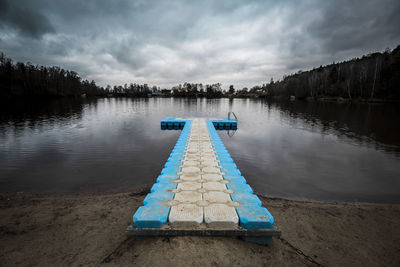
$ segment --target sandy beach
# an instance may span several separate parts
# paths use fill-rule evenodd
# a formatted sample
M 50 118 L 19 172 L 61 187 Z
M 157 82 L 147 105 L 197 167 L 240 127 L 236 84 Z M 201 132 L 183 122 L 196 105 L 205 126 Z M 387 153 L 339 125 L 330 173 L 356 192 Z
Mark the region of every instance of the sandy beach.
M 125 231 L 126 227 L 131 224 L 131 216 L 139 206 L 147 193 L 147 189 L 130 192 L 65 195 L 0 194 L 0 266 L 96 266 L 100 265 L 145 266 L 268 266 L 312 266 L 316 265 L 335 266 L 400 266 L 400 205 L 357 203 L 340 203 L 292 200 L 259 196 L 263 203 L 274 216 L 276 225 L 282 229 L 282 237 L 273 239 L 271 245 L 265 246 L 245 242 L 238 238 L 228 237 L 194 237 L 150 238 L 140 241 L 126 238 Z

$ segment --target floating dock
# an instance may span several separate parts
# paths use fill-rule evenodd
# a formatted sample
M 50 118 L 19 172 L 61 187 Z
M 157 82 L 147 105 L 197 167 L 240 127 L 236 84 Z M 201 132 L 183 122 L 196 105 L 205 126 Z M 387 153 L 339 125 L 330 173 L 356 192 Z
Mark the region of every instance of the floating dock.
M 274 218 L 266 208 L 262 206 L 260 199 L 255 195 L 226 149 L 215 129 L 236 129 L 238 121 L 225 117 L 206 118 L 192 117 L 169 117 L 161 121 L 161 129 L 183 129 L 180 136 L 156 182 L 133 217 L 133 225 L 127 228 L 127 234 L 133 236 L 169 236 L 192 235 L 241 236 L 248 241 L 264 244 L 268 244 L 273 236 L 279 236 L 281 232 L 274 224 Z

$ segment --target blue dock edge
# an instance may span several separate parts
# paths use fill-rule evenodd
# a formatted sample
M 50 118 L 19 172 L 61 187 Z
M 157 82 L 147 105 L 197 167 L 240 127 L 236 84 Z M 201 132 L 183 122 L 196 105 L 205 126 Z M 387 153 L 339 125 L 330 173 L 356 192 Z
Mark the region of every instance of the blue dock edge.
M 183 129 L 183 128 L 188 120 L 195 118 L 195 117 L 167 117 L 161 121 L 161 129 L 165 130 L 166 129 L 174 130 L 175 129 Z M 238 124 L 236 120 L 231 119 L 227 117 L 217 117 L 218 120 L 216 120 L 212 121 L 212 123 L 216 129 L 237 129 Z M 203 118 L 208 119 L 208 117 L 196 117 L 197 118 Z
M 181 129 L 182 131 L 175 146 L 151 190 L 144 200 L 143 205 L 136 212 L 133 217 L 134 227 L 139 228 L 159 228 L 168 223 L 168 216 L 170 211 L 170 207 L 159 203 L 168 201 L 174 199 L 174 194 L 168 190 L 177 189 L 177 184 L 171 181 L 179 178 L 180 167 L 185 156 L 185 151 L 189 138 L 192 121 L 193 117 L 167 117 L 161 121 L 161 129 Z M 236 120 L 229 119 L 228 117 L 219 117 L 214 120 L 207 118 L 207 127 L 209 131 L 211 141 L 223 172 L 224 179 L 229 180 L 227 187 L 235 192 L 230 194 L 232 201 L 240 202 L 240 206 L 236 207 L 236 211 L 239 217 L 239 225 L 245 229 L 270 229 L 274 228 L 274 218 L 266 208 L 262 207 L 262 202 L 253 192 L 252 188 L 249 186 L 234 162 L 215 129 L 236 129 L 238 125 Z M 272 237 L 244 237 L 245 241 L 263 244 L 267 244 L 271 241 Z

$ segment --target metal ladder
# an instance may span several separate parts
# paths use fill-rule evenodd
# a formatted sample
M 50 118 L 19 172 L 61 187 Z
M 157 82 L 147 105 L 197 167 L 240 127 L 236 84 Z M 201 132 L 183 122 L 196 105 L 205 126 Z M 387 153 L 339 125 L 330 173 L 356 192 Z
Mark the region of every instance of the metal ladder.
M 234 112 L 233 111 L 229 111 L 228 114 L 228 119 L 231 120 L 231 113 L 233 115 L 236 121 L 238 121 L 238 119 Z
M 238 121 L 238 119 L 236 115 L 233 111 L 229 111 L 228 114 L 228 119 L 231 120 L 231 114 L 233 115 L 235 120 Z M 236 132 L 236 130 L 229 130 L 228 129 L 227 134 L 229 137 L 233 137 L 233 136 Z

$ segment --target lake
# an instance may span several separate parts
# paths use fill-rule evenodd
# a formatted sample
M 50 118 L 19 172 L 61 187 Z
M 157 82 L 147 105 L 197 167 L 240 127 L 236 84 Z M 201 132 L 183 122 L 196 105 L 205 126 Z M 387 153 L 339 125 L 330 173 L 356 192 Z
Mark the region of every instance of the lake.
M 161 170 L 180 134 L 180 130 L 160 130 L 160 120 L 168 116 L 226 116 L 229 111 L 234 111 L 240 120 L 237 131 L 219 131 L 222 140 L 244 176 L 256 192 L 270 196 L 318 200 L 378 202 L 383 203 L 400 203 L 400 107 L 392 104 L 346 104 L 296 101 L 292 102 L 273 102 L 249 99 L 213 99 L 155 98 L 145 99 L 108 98 L 104 99 L 66 99 L 10 103 L 0 108 L 0 192 L 53 193 L 73 193 L 129 190 L 153 184 Z

